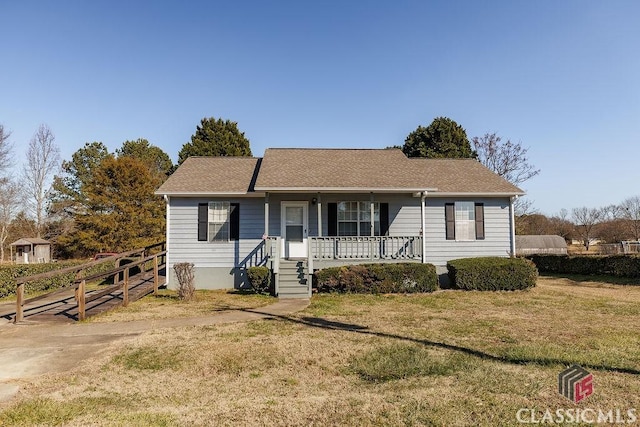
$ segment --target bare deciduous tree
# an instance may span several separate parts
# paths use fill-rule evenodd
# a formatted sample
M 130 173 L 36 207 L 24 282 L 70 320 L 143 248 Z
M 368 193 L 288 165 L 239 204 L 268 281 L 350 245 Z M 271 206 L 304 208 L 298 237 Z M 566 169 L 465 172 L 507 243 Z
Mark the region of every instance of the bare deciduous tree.
M 620 214 L 622 218 L 626 220 L 627 228 L 629 233 L 636 241 L 640 241 L 640 196 L 634 196 L 623 201 L 620 206 Z
M 45 200 L 48 187 L 51 179 L 58 169 L 60 161 L 60 152 L 59 148 L 55 143 L 55 137 L 50 128 L 46 125 L 42 123 L 30 141 L 27 154 L 27 163 L 24 168 L 23 175 L 27 200 L 34 215 L 36 222 L 37 237 L 41 237 L 43 226 L 45 211 Z
M 601 220 L 603 216 L 603 212 L 601 209 L 582 207 L 572 209 L 572 216 L 574 221 L 576 233 L 582 241 L 585 248 L 588 252 L 591 243 L 591 239 L 594 238 L 594 228 Z
M 575 228 L 571 221 L 568 218 L 568 212 L 566 209 L 562 208 L 558 213 L 554 215 L 549 219 L 550 233 L 563 237 L 567 242 L 571 237 Z
M 488 133 L 481 137 L 476 137 L 472 138 L 472 143 L 481 163 L 513 184 L 517 186 L 539 174 L 540 170 L 530 164 L 527 156 L 528 148 L 522 147 L 521 143 L 513 143 L 509 140 L 503 143 L 502 138 L 495 133 Z
M 21 190 L 19 186 L 16 182 L 7 179 L 7 180 L 0 182 L 0 263 L 4 261 L 5 257 L 5 247 L 7 239 L 9 235 L 9 227 L 20 205 L 21 197 Z
M 10 131 L 6 130 L 2 124 L 0 124 L 0 181 L 7 178 L 5 175 L 8 168 L 12 166 L 12 146 L 9 140 L 11 133 Z

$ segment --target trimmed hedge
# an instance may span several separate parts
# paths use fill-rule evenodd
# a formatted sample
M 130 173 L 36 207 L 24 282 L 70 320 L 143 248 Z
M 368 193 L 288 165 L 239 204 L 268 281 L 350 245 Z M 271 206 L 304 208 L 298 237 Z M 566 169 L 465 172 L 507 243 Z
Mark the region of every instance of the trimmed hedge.
M 16 288 L 15 281 L 16 278 L 34 275 L 86 263 L 86 261 L 66 261 L 62 262 L 41 264 L 28 264 L 6 265 L 0 266 L 0 298 L 15 295 Z M 25 293 L 29 293 L 53 290 L 68 286 L 75 278 L 75 273 L 69 273 L 25 284 Z M 87 270 L 85 274 L 90 275 L 109 270 L 114 268 L 114 262 L 106 262 L 97 265 Z
M 259 294 L 266 294 L 270 292 L 271 282 L 271 271 L 268 267 L 264 266 L 254 266 L 246 269 L 247 278 L 249 283 L 254 291 Z
M 564 274 L 599 275 L 610 275 L 620 277 L 635 278 L 640 277 L 640 257 L 631 255 L 610 255 L 606 256 L 582 255 L 576 255 L 572 256 L 566 255 L 532 255 L 527 257 L 534 263 L 540 272 Z
M 400 293 L 433 292 L 438 288 L 438 281 L 435 266 L 431 264 L 409 263 L 380 263 L 374 264 L 352 265 L 320 269 L 314 273 L 318 292 L 325 292 L 372 293 L 376 294 L 383 293 Z
M 538 273 L 534 263 L 526 259 L 518 258 L 482 257 L 453 260 L 447 263 L 448 275 L 453 287 L 468 290 L 518 290 L 527 289 L 535 286 Z

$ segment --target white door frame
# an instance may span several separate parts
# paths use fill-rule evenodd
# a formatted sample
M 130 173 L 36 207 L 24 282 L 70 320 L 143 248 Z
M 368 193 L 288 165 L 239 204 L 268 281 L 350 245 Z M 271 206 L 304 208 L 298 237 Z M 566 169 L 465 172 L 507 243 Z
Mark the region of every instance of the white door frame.
M 281 253 L 283 258 L 308 258 L 308 201 L 281 201 L 281 226 L 282 248 Z M 292 242 L 287 240 L 286 229 L 287 229 L 286 218 L 286 207 L 302 207 L 303 209 L 302 228 L 303 226 L 302 242 Z

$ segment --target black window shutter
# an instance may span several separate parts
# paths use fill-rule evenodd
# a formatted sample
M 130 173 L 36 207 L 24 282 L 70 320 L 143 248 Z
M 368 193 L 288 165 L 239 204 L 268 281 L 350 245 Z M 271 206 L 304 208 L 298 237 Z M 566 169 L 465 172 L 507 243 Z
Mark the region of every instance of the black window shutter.
M 198 241 L 207 241 L 208 221 L 208 203 L 198 203 Z
M 328 236 L 338 236 L 337 229 L 337 203 L 328 203 Z
M 239 203 L 231 203 L 230 206 L 231 213 L 230 214 L 230 232 L 229 236 L 230 240 L 240 240 L 240 215 L 239 213 L 240 207 Z
M 476 239 L 481 240 L 485 239 L 484 215 L 484 207 L 483 203 L 475 203 L 475 221 Z
M 388 232 L 389 226 L 389 204 L 387 203 L 380 203 L 380 235 L 382 236 L 386 236 Z
M 445 211 L 446 233 L 446 240 L 455 240 L 455 203 L 445 203 Z M 423 233 L 424 235 L 424 230 Z

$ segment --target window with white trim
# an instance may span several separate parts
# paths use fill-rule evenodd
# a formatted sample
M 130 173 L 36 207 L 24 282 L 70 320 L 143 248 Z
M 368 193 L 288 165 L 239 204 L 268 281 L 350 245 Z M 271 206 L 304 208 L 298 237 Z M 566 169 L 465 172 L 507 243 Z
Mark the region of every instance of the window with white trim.
M 339 202 L 337 205 L 337 228 L 338 236 L 371 236 L 371 202 Z M 373 218 L 374 228 L 374 235 L 380 236 L 380 203 L 374 201 L 374 214 Z
M 230 206 L 229 202 L 222 202 L 219 201 L 215 202 L 209 202 L 208 209 L 208 241 L 229 241 L 229 228 Z
M 481 240 L 485 238 L 484 221 L 484 204 L 471 201 L 457 201 L 454 203 L 445 203 L 446 240 L 466 241 Z
M 239 239 L 239 204 L 226 201 L 213 201 L 206 203 L 200 203 L 198 206 L 198 241 L 219 242 L 226 242 Z
M 462 202 L 455 202 L 455 218 L 456 240 L 476 240 L 475 227 L 475 206 L 474 202 L 464 201 Z

